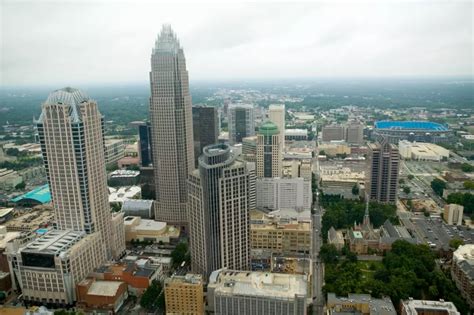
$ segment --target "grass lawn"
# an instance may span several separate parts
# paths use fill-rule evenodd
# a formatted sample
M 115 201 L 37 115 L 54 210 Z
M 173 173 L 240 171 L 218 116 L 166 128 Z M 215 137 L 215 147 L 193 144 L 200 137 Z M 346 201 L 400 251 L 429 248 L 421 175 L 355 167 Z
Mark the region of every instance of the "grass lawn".
M 362 274 L 362 278 L 366 280 L 372 279 L 375 272 L 378 269 L 382 266 L 382 262 L 380 261 L 359 261 L 358 260 L 357 265 Z

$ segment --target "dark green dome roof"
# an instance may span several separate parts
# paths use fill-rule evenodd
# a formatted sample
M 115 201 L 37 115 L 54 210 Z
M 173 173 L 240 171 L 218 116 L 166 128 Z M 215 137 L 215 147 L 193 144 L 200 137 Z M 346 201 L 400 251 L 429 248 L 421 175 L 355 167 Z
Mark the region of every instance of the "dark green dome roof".
M 264 134 L 262 135 L 269 136 L 279 134 L 279 131 L 277 125 L 273 123 L 274 122 L 268 120 L 263 124 L 260 126 L 259 130 L 259 134 Z

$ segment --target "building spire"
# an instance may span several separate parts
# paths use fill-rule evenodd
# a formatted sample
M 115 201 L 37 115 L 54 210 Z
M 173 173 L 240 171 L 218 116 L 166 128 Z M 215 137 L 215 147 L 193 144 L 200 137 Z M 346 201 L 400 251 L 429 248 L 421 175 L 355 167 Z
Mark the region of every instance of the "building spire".
M 364 226 L 368 226 L 370 225 L 369 208 L 369 199 L 367 193 L 366 196 L 366 205 L 365 212 L 363 220 L 363 224 Z

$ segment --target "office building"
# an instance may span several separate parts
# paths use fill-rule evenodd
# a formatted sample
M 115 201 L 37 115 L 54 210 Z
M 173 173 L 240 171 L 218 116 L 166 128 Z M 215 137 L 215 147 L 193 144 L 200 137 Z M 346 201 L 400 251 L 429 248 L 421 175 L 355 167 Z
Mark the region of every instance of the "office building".
M 137 199 L 128 199 L 123 201 L 121 210 L 125 216 L 136 216 L 140 217 L 144 219 L 149 219 L 153 218 L 153 200 Z
M 443 217 L 444 219 L 448 225 L 462 225 L 463 217 L 463 212 L 464 208 L 462 205 L 454 204 L 447 204 L 444 206 L 444 210 Z
M 107 281 L 91 279 L 83 279 L 77 286 L 77 309 L 93 314 L 98 313 L 116 314 L 122 306 L 127 298 L 128 298 L 127 283 L 120 281 Z
M 251 213 L 250 238 L 251 250 L 262 250 L 274 254 L 309 254 L 311 246 L 311 224 L 310 220 L 282 217 L 275 215 L 266 214 L 259 211 L 254 211 Z
M 256 162 L 257 148 L 257 136 L 250 136 L 252 137 L 247 137 L 243 138 L 242 143 L 242 158 L 247 161 L 250 162 Z
M 258 178 L 256 181 L 256 208 L 263 211 L 271 211 L 281 209 L 310 210 L 312 201 L 311 186 L 311 181 L 304 180 L 304 178 L 299 177 L 297 178 Z
M 164 285 L 164 289 L 166 309 L 167 314 L 180 314 L 199 315 L 204 314 L 204 297 L 202 276 L 195 274 L 187 274 L 184 276 L 174 275 L 171 277 L 166 279 Z
M 105 147 L 105 163 L 108 164 L 116 163 L 119 160 L 124 157 L 125 151 L 125 145 L 123 140 L 121 139 L 105 139 L 104 145 Z
M 198 166 L 198 159 L 201 154 L 204 147 L 208 145 L 215 144 L 218 142 L 219 130 L 219 117 L 217 109 L 218 108 L 206 106 L 192 106 L 193 125 L 194 147 L 194 156 L 195 168 L 199 167 Z
M 194 168 L 194 152 L 191 97 L 189 91 L 188 75 L 184 53 L 177 37 L 169 25 L 164 25 L 155 43 L 151 58 L 150 87 L 151 87 L 150 110 L 152 150 L 156 192 L 155 213 L 155 219 L 178 225 L 185 228 L 187 224 L 186 214 L 187 196 L 187 187 L 186 182 L 188 175 Z
M 140 166 L 145 167 L 151 166 L 153 162 L 151 134 L 151 126 L 149 122 L 143 123 L 138 126 L 139 141 L 138 144 L 140 162 Z
M 254 106 L 247 104 L 235 104 L 229 106 L 228 113 L 228 118 L 229 140 L 230 144 L 241 143 L 243 138 L 253 136 L 255 135 L 255 119 Z
M 106 260 L 104 244 L 100 234 L 96 232 L 87 235 L 84 231 L 58 230 L 52 230 L 25 246 L 13 249 L 8 256 L 10 267 L 13 272 L 18 283 L 14 283 L 14 289 L 21 289 L 24 302 L 32 304 L 63 306 L 72 305 L 76 300 L 76 284 L 82 280 L 92 271 Z
M 306 129 L 289 129 L 285 130 L 285 140 L 288 141 L 306 141 L 308 138 L 308 130 Z
M 247 270 L 250 264 L 249 259 L 249 212 L 251 205 L 251 177 L 247 162 L 239 160 L 231 153 L 230 146 L 225 144 L 219 144 L 205 147 L 199 159 L 199 169 L 194 170 L 189 179 L 189 200 L 188 211 L 190 226 L 190 239 L 191 265 L 193 272 L 201 274 L 207 278 L 212 271 L 226 266 L 240 270 Z
M 363 144 L 364 139 L 363 136 L 364 129 L 364 125 L 363 125 L 359 123 L 353 123 L 355 122 L 351 123 L 348 123 L 345 127 L 345 139 L 348 144 L 352 144 L 359 145 Z
M 474 245 L 472 244 L 460 245 L 457 250 L 453 254 L 451 273 L 452 278 L 460 291 L 462 296 L 464 297 L 472 309 L 474 306 Z
M 415 300 L 411 298 L 407 300 L 402 300 L 400 304 L 400 314 L 403 315 L 451 315 L 460 315 L 456 307 L 452 302 L 448 302 L 443 300 L 436 301 L 422 300 Z
M 329 125 L 322 127 L 322 141 L 324 142 L 339 141 L 345 141 L 345 129 L 343 125 Z
M 284 104 L 274 104 L 269 106 L 268 115 L 268 119 L 271 121 L 278 127 L 280 138 L 281 147 L 284 148 L 285 142 L 285 115 L 286 113 Z
M 266 121 L 259 129 L 257 137 L 257 160 L 256 164 L 257 168 L 257 178 L 267 178 L 280 177 L 282 173 L 282 148 L 280 138 L 280 134 L 277 125 L 270 121 Z
M 337 315 L 344 314 L 348 315 L 352 314 L 357 315 L 396 315 L 397 313 L 394 306 L 389 297 L 379 298 L 374 298 L 367 294 L 349 294 L 348 297 L 339 297 L 332 293 L 328 293 L 328 296 L 326 306 L 328 315 Z
M 400 155 L 403 158 L 407 160 L 426 161 L 436 161 L 438 162 L 449 159 L 449 150 L 435 144 L 429 143 L 414 142 L 410 142 L 406 140 L 401 140 L 398 144 Z
M 370 143 L 368 146 L 368 166 L 369 170 L 367 190 L 370 200 L 372 200 L 383 203 L 390 203 L 394 204 L 397 200 L 398 190 L 399 162 L 399 155 L 398 148 L 394 145 L 389 143 L 385 138 L 381 138 L 377 143 Z
M 155 243 L 159 243 L 160 242 L 169 244 L 172 241 L 178 241 L 180 235 L 180 231 L 177 227 L 173 226 L 169 226 L 166 222 L 161 222 L 153 220 L 145 219 L 135 216 L 128 216 L 124 218 L 125 222 L 125 236 L 127 243 L 133 240 L 142 242 L 145 241 L 151 241 Z
M 56 227 L 61 230 L 85 231 L 87 233 L 100 232 L 103 241 L 106 245 L 107 257 L 118 257 L 121 253 L 121 249 L 114 248 L 116 243 L 112 238 L 111 223 L 112 219 L 108 199 L 107 177 L 105 167 L 103 128 L 103 118 L 98 109 L 97 103 L 79 90 L 67 87 L 52 92 L 42 106 L 42 111 L 37 124 L 37 129 L 50 190 L 52 196 Z
M 262 272 L 251 272 L 222 269 L 213 272 L 209 278 L 208 291 L 207 295 L 208 299 L 209 311 L 213 311 L 216 315 L 231 314 L 286 314 L 303 315 L 307 314 L 308 282 L 307 276 L 303 275 Z

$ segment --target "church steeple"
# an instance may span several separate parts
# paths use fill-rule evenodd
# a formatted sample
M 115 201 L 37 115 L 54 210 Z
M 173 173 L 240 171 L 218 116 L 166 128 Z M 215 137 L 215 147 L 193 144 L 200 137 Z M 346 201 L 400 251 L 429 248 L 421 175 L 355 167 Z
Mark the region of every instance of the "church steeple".
M 363 220 L 363 226 L 368 226 L 370 225 L 369 208 L 369 199 L 367 194 L 366 196 L 366 203 L 365 214 Z

